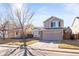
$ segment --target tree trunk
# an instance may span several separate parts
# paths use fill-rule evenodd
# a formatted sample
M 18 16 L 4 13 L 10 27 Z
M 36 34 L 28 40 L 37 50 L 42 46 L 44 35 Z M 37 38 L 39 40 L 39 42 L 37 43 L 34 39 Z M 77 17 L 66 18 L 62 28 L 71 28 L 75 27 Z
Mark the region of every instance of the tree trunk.
M 5 31 L 3 31 L 3 40 L 5 40 Z

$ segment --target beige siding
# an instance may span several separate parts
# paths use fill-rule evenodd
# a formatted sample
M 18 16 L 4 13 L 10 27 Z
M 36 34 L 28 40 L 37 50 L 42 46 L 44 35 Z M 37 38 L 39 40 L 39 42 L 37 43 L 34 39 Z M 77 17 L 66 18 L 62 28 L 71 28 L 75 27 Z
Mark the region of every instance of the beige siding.
M 44 28 L 51 28 L 51 22 L 54 21 L 59 21 L 60 23 L 60 28 L 63 28 L 64 26 L 64 21 L 58 18 L 52 18 L 48 20 L 49 21 L 44 22 Z
M 42 40 L 62 40 L 63 38 L 63 29 L 47 29 L 43 31 L 42 34 Z

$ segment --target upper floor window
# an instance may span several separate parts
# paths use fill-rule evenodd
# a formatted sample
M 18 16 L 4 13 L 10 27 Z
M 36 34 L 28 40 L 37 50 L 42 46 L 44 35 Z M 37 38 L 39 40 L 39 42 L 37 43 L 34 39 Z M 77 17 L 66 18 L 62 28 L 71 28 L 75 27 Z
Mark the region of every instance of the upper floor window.
M 52 22 L 51 23 L 51 28 L 59 28 L 60 26 L 60 22 L 58 21 L 54 21 Z
M 55 22 L 51 22 L 51 28 L 55 28 L 56 26 Z

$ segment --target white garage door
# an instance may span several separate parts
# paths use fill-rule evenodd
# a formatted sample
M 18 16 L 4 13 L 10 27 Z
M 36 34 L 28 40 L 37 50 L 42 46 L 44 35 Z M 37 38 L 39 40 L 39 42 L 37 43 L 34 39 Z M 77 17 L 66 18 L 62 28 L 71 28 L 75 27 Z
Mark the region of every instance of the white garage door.
M 55 31 L 57 30 L 52 31 L 48 30 L 50 31 L 44 31 L 43 34 L 43 38 L 42 36 L 43 40 L 62 40 L 63 39 L 62 32 L 63 31 L 57 31 L 59 30 Z

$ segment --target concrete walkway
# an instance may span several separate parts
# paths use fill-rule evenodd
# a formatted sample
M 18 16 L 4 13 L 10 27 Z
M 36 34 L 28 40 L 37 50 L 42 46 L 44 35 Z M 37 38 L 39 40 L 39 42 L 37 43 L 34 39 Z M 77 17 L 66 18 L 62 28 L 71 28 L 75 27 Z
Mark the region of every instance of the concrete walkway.
M 36 43 L 32 45 L 29 45 L 34 49 L 38 49 L 44 51 L 51 51 L 58 52 L 71 53 L 78 54 L 79 56 L 79 50 L 67 49 L 62 49 L 58 48 L 58 44 L 49 43 L 39 42 L 37 43 Z

